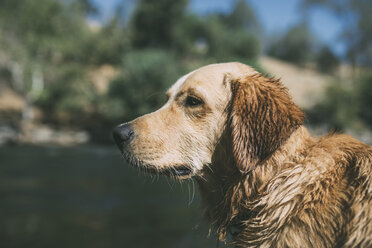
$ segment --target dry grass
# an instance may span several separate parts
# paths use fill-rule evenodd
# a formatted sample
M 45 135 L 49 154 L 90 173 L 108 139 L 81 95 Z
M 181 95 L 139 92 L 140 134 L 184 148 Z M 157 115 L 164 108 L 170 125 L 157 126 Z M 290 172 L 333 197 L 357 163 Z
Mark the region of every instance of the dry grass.
M 298 67 L 292 64 L 288 63 L 275 59 L 267 57 L 261 57 L 259 62 L 262 66 L 270 75 L 281 79 L 283 83 L 288 89 L 294 100 L 300 107 L 304 108 L 308 108 L 313 106 L 317 102 L 322 99 L 327 83 L 333 79 L 329 76 L 322 74 L 315 70 L 308 68 L 304 68 Z

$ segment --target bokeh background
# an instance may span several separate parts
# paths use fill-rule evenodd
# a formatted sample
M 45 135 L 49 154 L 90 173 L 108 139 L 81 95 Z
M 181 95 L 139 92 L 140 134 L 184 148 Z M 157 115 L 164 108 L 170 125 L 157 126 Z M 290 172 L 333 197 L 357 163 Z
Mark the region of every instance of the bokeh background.
M 217 247 L 216 237 L 209 235 L 208 225 L 203 222 L 199 197 L 193 180 L 180 183 L 161 177 L 145 175 L 126 165 L 112 141 L 110 132 L 114 126 L 156 109 L 165 101 L 164 92 L 178 77 L 198 67 L 215 62 L 238 61 L 249 64 L 263 73 L 280 78 L 289 89 L 296 103 L 305 110 L 307 117 L 306 123 L 313 134 L 323 134 L 333 130 L 351 134 L 372 145 L 372 1 L 365 0 L 164 0 L 0 0 L 0 247 L 67 247 L 71 248 L 138 247 L 180 248 L 187 247 Z

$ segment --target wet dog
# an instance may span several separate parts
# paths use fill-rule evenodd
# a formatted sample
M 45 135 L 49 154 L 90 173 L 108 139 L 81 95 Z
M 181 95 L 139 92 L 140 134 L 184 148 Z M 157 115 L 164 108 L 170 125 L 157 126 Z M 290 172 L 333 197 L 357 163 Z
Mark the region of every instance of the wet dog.
M 239 63 L 210 64 L 180 78 L 167 92 L 168 100 L 159 110 L 118 126 L 114 131 L 114 138 L 120 150 L 129 163 L 151 173 L 161 173 L 180 180 L 193 177 L 198 183 L 205 210 L 205 214 L 221 240 L 224 240 L 227 232 L 234 230 L 232 243 L 238 247 L 372 247 L 372 148 L 347 135 L 332 134 L 318 138 L 312 137 L 303 124 L 304 113 L 293 102 L 286 89 L 279 80 L 265 77 L 250 67 Z

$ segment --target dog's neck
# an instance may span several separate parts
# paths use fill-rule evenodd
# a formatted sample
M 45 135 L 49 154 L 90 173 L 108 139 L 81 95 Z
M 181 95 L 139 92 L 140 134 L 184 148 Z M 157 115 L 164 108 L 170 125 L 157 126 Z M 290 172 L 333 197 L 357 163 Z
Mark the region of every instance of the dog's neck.
M 227 229 L 232 226 L 236 226 L 242 219 L 246 220 L 255 215 L 252 210 L 252 206 L 261 196 L 264 191 L 267 184 L 279 171 L 294 165 L 286 162 L 291 160 L 300 149 L 304 149 L 304 144 L 311 138 L 307 130 L 304 126 L 299 126 L 280 148 L 263 161 L 255 168 L 247 174 L 242 174 L 236 167 L 231 150 L 231 140 L 228 135 L 224 135 L 217 146 L 211 165 L 207 168 L 205 168 L 201 177 L 197 179 L 205 211 L 205 215 L 211 222 L 212 226 L 216 229 L 220 239 L 224 239 Z

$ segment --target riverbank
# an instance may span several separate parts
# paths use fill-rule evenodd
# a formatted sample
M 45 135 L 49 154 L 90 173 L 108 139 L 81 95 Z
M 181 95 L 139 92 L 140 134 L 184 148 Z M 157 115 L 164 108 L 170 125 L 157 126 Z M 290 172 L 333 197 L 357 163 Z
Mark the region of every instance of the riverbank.
M 10 125 L 0 125 L 0 146 L 10 144 L 33 145 L 54 145 L 65 146 L 80 145 L 88 143 L 91 139 L 89 133 L 83 130 L 74 130 L 68 129 L 58 130 L 46 125 L 37 125 L 30 123 L 25 124 L 21 124 L 18 128 Z

